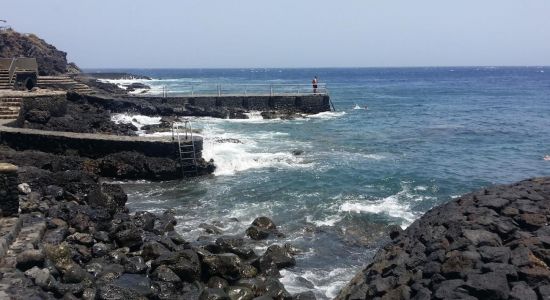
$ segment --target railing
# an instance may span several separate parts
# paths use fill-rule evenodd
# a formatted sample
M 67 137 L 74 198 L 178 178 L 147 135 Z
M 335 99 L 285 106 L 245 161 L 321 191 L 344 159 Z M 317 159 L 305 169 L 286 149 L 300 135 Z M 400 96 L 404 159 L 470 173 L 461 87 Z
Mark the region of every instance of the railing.
M 0 69 L 8 70 L 9 74 L 9 83 L 11 86 L 14 76 L 18 69 L 20 70 L 31 71 L 37 72 L 38 66 L 35 58 L 12 58 L 10 59 L 0 59 Z
M 164 97 L 177 96 L 254 96 L 309 95 L 328 95 L 328 90 L 327 85 L 323 83 L 317 85 L 315 90 L 311 84 L 207 84 L 201 83 L 199 84 L 183 84 L 170 88 L 166 86 L 162 86 L 161 92 L 151 92 L 148 94 L 159 94 Z

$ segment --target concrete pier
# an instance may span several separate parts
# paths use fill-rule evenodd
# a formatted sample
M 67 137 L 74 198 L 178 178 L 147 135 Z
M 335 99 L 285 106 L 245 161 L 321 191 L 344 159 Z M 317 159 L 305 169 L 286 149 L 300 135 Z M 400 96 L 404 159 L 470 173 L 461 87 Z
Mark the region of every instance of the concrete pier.
M 127 151 L 135 151 L 143 154 L 147 156 L 166 157 L 174 159 L 178 157 L 177 154 L 178 145 L 177 141 L 172 141 L 171 137 L 157 137 L 119 136 L 102 134 L 78 133 L 51 131 L 8 127 L 0 124 L 0 141 L 14 149 L 19 150 L 34 150 L 58 154 L 65 154 L 70 153 L 91 158 L 98 158 L 113 153 Z M 195 143 L 196 156 L 200 158 L 203 146 L 202 137 L 194 136 L 193 139 Z M 191 140 L 186 140 L 185 143 L 191 143 Z
M 301 113 L 314 114 L 331 110 L 330 97 L 328 94 L 301 94 L 299 95 L 290 94 L 286 95 L 232 95 L 210 96 L 181 96 L 171 97 L 149 96 L 135 96 L 122 98 L 130 103 L 136 100 L 144 101 L 159 107 L 165 106 L 174 107 L 183 107 L 186 105 L 190 105 L 207 109 L 225 108 L 230 109 L 241 109 L 251 111 L 276 111 L 288 113 Z

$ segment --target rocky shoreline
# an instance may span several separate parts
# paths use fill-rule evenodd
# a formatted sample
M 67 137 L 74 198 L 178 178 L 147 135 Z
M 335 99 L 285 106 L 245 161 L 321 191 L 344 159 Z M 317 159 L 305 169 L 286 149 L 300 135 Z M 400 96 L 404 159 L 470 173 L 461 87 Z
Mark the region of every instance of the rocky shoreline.
M 337 299 L 520 299 L 524 300 L 550 299 L 550 228 L 549 224 L 550 208 L 550 177 L 528 179 L 515 184 L 495 186 L 465 195 L 429 211 L 404 231 L 397 228 L 390 234 L 392 241 L 380 250 L 369 265 L 363 270 L 342 290 Z
M 296 249 L 289 245 L 272 245 L 262 254 L 257 254 L 247 245 L 243 236 L 222 236 L 197 246 L 183 239 L 174 229 L 176 222 L 174 211 L 167 211 L 160 215 L 142 211 L 129 214 L 125 204 L 127 198 L 119 185 L 102 183 L 98 178 L 75 170 L 52 172 L 28 166 L 19 168 L 20 215 L 21 231 L 0 264 L 0 296 L 16 299 L 176 299 L 249 299 L 260 296 L 278 299 L 311 299 L 311 293 L 292 296 L 287 292 L 277 278 L 279 269 L 294 266 Z M 264 239 L 271 235 L 280 235 L 275 224 L 265 216 L 255 220 L 245 234 L 251 239 Z

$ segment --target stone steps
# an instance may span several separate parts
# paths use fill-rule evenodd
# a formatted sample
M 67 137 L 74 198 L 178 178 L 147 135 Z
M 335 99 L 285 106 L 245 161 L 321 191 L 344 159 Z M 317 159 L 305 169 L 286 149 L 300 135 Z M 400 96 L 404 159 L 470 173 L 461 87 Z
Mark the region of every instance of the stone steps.
M 9 247 L 13 242 L 16 238 L 21 228 L 21 219 L 16 217 L 4 217 L 0 219 L 0 260 L 5 256 L 7 252 Z
M 23 214 L 19 216 L 20 229 L 16 237 L 10 245 L 8 245 L 7 250 L 0 261 L 0 268 L 15 268 L 17 263 L 17 255 L 26 250 L 33 250 L 41 248 L 41 241 L 47 227 L 45 217 L 40 213 L 33 213 L 29 214 Z
M 26 250 L 39 250 L 42 248 L 41 241 L 47 226 L 44 216 L 40 213 L 34 213 L 30 214 L 23 214 L 16 218 L 0 218 L 0 299 L 55 299 L 49 294 L 45 293 L 39 288 L 21 271 L 16 269 L 17 261 L 17 255 Z
M 71 78 L 66 76 L 42 76 L 38 78 L 38 83 L 37 83 L 39 87 L 46 88 L 52 86 L 57 87 L 61 87 L 67 90 L 72 90 L 81 93 L 93 93 L 93 91 L 90 87 L 85 84 L 78 82 Z
M 20 107 L 22 102 L 22 98 L 7 97 L 5 98 L 0 98 L 0 119 L 17 119 L 18 115 L 19 115 Z

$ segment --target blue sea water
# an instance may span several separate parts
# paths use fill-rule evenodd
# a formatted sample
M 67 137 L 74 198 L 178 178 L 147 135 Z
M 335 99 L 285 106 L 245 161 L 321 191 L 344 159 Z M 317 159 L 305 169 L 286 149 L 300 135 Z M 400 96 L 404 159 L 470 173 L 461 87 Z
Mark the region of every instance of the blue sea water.
M 204 158 L 213 159 L 219 167 L 213 176 L 181 182 L 128 182 L 123 185 L 129 194 L 130 210 L 148 210 L 158 212 L 170 208 L 177 209 L 179 221 L 178 230 L 191 241 L 205 234 L 198 226 L 201 222 L 218 224 L 226 234 L 242 234 L 254 218 L 263 215 L 271 217 L 287 237 L 254 244 L 259 253 L 272 243 L 291 243 L 302 250 L 295 267 L 282 272 L 282 281 L 290 292 L 313 290 L 320 299 L 334 297 L 339 289 L 368 262 L 382 242 L 387 241 L 385 230 L 390 223 L 405 227 L 431 208 L 469 191 L 494 184 L 509 183 L 530 177 L 550 175 L 550 162 L 542 158 L 550 153 L 550 67 L 443 67 L 435 68 L 271 69 L 116 70 L 150 76 L 155 80 L 142 82 L 153 86 L 158 93 L 163 85 L 173 92 L 184 91 L 188 83 L 279 83 L 308 84 L 314 75 L 327 84 L 336 110 L 295 120 L 263 120 L 253 113 L 250 120 L 193 119 L 193 125 L 201 130 L 205 140 Z M 240 143 L 222 142 L 226 138 L 238 139 Z M 292 155 L 293 150 L 302 150 L 302 155 Z

